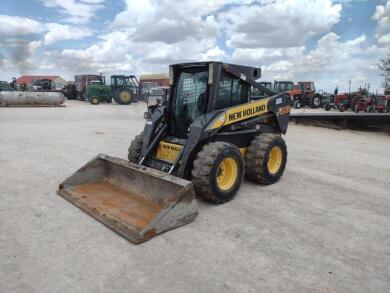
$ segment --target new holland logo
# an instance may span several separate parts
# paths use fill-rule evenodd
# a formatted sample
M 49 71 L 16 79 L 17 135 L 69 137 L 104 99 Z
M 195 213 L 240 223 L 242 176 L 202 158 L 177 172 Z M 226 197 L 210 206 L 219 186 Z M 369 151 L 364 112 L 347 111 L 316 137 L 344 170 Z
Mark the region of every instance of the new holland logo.
M 167 150 L 180 151 L 181 149 L 180 147 L 172 145 L 164 144 L 162 144 L 162 148 Z
M 245 109 L 242 110 L 234 113 L 230 113 L 228 116 L 229 121 L 240 120 L 254 116 L 254 115 L 265 111 L 266 110 L 266 106 L 264 105 L 259 105 L 251 108 Z

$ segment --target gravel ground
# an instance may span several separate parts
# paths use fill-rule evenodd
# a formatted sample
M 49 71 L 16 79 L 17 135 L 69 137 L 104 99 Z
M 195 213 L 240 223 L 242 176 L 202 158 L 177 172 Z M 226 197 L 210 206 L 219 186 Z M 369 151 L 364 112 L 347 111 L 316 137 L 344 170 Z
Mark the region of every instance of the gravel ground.
M 58 184 L 97 153 L 106 153 L 126 159 L 129 142 L 142 129 L 145 104 L 139 103 L 129 107 L 103 104 L 97 106 L 69 100 L 65 107 L 53 108 L 0 108 L 0 292 L 215 292 L 390 292 L 390 136 L 380 133 L 341 131 L 290 124 L 286 139 L 289 152 L 287 168 L 281 181 L 271 186 L 262 186 L 245 182 L 235 200 L 223 205 L 215 206 L 199 200 L 200 215 L 190 224 L 159 236 L 141 245 L 133 245 L 75 207 L 56 194 Z

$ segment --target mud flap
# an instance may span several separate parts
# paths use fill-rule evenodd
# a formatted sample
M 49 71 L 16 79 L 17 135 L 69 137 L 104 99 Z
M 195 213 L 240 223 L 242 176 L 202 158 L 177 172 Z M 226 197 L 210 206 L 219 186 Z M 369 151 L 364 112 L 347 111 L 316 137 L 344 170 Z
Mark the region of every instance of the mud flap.
M 148 240 L 156 235 L 186 224 L 194 220 L 198 213 L 195 198 L 194 190 L 191 182 L 148 167 L 137 165 L 122 159 L 100 154 L 82 167 L 59 185 L 58 194 L 130 241 L 134 243 L 140 243 Z

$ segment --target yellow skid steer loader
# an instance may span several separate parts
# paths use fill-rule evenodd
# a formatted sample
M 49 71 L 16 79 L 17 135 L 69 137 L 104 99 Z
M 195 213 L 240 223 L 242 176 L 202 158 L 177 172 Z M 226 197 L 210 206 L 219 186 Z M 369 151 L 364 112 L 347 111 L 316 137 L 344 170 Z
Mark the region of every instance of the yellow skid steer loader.
M 239 189 L 245 174 L 249 180 L 263 184 L 272 184 L 279 180 L 283 173 L 287 162 L 287 148 L 281 134 L 286 134 L 290 111 L 288 94 L 282 93 L 278 95 L 254 81 L 262 75 L 260 68 L 214 62 L 200 62 L 170 65 L 170 92 L 168 97 L 162 104 L 149 107 L 147 120 L 143 131 L 130 144 L 128 156 L 129 161 L 104 155 L 99 155 L 93 159 L 60 184 L 58 193 L 63 197 L 132 242 L 139 243 L 147 240 L 160 233 L 189 223 L 197 216 L 195 194 L 213 203 L 223 203 L 232 199 Z M 262 98 L 256 99 L 250 95 L 254 90 L 263 92 Z

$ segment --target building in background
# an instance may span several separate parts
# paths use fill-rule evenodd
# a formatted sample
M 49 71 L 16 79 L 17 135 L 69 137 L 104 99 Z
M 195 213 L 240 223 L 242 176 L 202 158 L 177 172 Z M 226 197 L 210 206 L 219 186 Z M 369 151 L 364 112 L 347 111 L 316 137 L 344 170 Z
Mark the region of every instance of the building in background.
M 55 85 L 55 89 L 60 89 L 67 84 L 67 81 L 62 78 L 63 77 L 57 76 L 46 76 L 30 75 L 26 75 L 20 77 L 16 79 L 16 84 L 19 88 L 22 87 L 28 88 L 34 81 L 39 80 L 49 80 L 53 81 Z

